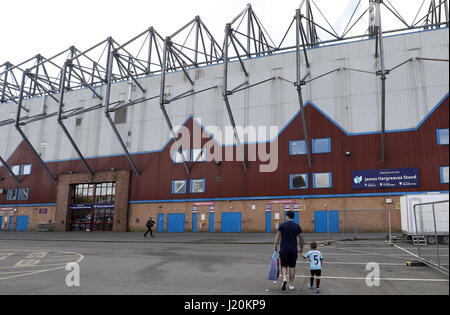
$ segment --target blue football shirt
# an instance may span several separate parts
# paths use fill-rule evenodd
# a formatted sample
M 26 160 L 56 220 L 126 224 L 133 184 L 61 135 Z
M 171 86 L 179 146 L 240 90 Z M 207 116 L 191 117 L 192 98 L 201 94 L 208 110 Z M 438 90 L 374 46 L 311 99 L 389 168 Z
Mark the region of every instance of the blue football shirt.
M 304 255 L 304 258 L 309 258 L 310 260 L 310 270 L 321 270 L 322 267 L 321 260 L 323 257 L 321 252 L 317 250 L 311 250 Z

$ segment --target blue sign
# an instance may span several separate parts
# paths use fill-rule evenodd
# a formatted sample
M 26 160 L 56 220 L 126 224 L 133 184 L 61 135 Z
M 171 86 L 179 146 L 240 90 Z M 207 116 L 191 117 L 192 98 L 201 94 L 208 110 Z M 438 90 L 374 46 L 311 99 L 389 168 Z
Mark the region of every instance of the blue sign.
M 71 211 L 72 210 L 85 210 L 92 209 L 92 204 L 74 204 L 70 206 Z M 95 204 L 94 207 L 96 209 L 103 209 L 114 208 L 114 204 Z
M 70 209 L 73 210 L 83 210 L 92 209 L 92 204 L 74 204 L 70 206 Z
M 94 207 L 96 209 L 103 209 L 114 208 L 114 204 L 95 204 Z
M 406 169 L 375 170 L 353 171 L 352 174 L 352 190 L 373 189 L 381 189 L 404 188 L 415 188 L 420 187 L 419 169 L 415 168 L 410 168 Z

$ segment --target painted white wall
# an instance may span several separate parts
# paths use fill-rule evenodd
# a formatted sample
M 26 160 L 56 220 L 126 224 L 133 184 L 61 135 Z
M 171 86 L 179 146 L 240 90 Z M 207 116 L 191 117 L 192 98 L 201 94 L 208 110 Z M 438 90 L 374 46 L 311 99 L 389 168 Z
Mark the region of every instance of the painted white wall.
M 303 88 L 305 103 L 309 100 L 347 132 L 353 134 L 381 131 L 381 87 L 380 78 L 369 74 L 351 71 L 339 71 L 315 81 Z M 387 107 L 386 118 L 387 130 L 415 129 L 420 123 L 449 91 L 449 63 L 429 61 L 413 61 L 392 72 L 387 78 Z M 237 125 L 244 127 L 251 126 L 278 126 L 281 131 L 300 110 L 295 86 L 280 80 L 275 80 L 230 96 L 230 101 Z M 188 71 L 196 79 L 194 87 L 196 91 L 217 85 L 216 89 L 180 100 L 167 106 L 167 110 L 174 126 L 182 125 L 191 114 L 205 126 L 217 126 L 223 130 L 230 124 L 221 93 L 223 72 L 223 64 Z M 159 106 L 159 99 L 128 107 L 127 123 L 117 126 L 131 153 L 160 151 L 171 138 Z M 302 73 L 311 72 L 311 79 L 337 68 L 352 68 L 374 72 L 380 67 L 374 56 L 375 48 L 373 39 L 337 45 L 307 50 L 311 67 L 302 66 Z M 389 37 L 385 38 L 386 65 L 388 70 L 412 57 L 449 59 L 448 29 L 444 29 Z M 101 109 L 78 116 L 83 118 L 82 126 L 75 127 L 75 117 L 65 120 L 64 123 L 85 157 L 124 154 Z M 79 158 L 53 117 L 24 126 L 23 130 L 46 162 Z M 246 60 L 245 64 L 249 73 L 249 85 L 277 76 L 296 81 L 295 53 L 285 53 L 272 56 Z M 85 108 L 102 103 L 87 89 L 65 92 L 65 111 L 79 107 Z M 0 154 L 7 160 L 22 140 L 13 125 L 0 127 Z M 172 98 L 192 88 L 182 72 L 167 75 L 166 91 Z M 30 109 L 29 116 L 40 114 L 44 103 L 48 113 L 57 112 L 58 104 L 48 96 L 23 101 L 25 107 Z M 158 96 L 160 87 L 160 75 L 141 79 L 140 83 L 146 90 L 145 97 Z M 229 65 L 229 90 L 246 81 L 238 61 Z M 129 82 L 113 83 L 110 101 L 128 100 Z M 15 116 L 17 105 L 13 103 L 0 105 L 0 120 Z M 137 86 L 132 95 L 133 100 L 144 96 Z M 105 86 L 101 94 L 105 96 Z

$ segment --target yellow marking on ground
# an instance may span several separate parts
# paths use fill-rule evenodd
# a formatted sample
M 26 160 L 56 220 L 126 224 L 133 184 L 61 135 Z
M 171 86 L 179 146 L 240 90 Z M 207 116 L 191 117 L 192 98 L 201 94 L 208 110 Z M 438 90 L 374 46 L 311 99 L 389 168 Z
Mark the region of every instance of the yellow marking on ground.
M 27 256 L 25 257 L 28 259 L 43 258 L 49 253 L 45 251 L 36 251 L 31 253 Z
M 59 266 L 62 264 L 54 264 L 60 267 L 58 267 L 41 270 L 32 270 L 22 271 L 26 273 L 18 275 L 9 276 L 1 278 L 0 277 L 0 282 L 1 280 L 5 280 L 22 277 L 38 274 L 56 270 L 65 269 L 65 266 L 69 263 L 79 263 L 84 259 L 84 255 L 83 255 L 79 253 L 60 251 L 56 251 L 54 252 L 61 253 L 75 255 L 79 256 L 78 260 L 76 261 L 72 261 L 66 262 L 68 263 L 63 263 L 63 266 Z M 38 267 L 51 266 L 51 265 L 35 265 L 33 266 Z M 9 268 L 0 268 L 1 269 L 11 269 Z M 23 252 L 25 250 L 19 250 Z M 15 268 L 19 268 L 17 267 L 12 267 Z M 28 252 L 32 252 L 34 251 L 30 251 Z
M 31 259 L 24 259 L 26 260 L 21 260 L 15 264 L 15 267 L 29 267 L 37 265 L 40 261 L 41 260 Z
M 0 253 L 0 261 L 5 259 L 13 255 L 15 253 L 5 253 L 7 254 Z

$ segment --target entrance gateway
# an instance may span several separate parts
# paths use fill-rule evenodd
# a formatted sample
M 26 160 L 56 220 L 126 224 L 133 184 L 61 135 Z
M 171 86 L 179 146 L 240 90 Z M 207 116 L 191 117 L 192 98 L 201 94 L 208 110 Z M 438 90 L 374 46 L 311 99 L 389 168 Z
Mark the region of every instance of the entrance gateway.
M 70 214 L 69 216 L 70 220 L 70 231 L 113 231 L 114 206 L 116 187 L 116 182 L 107 182 L 109 183 L 79 184 L 71 185 Z

